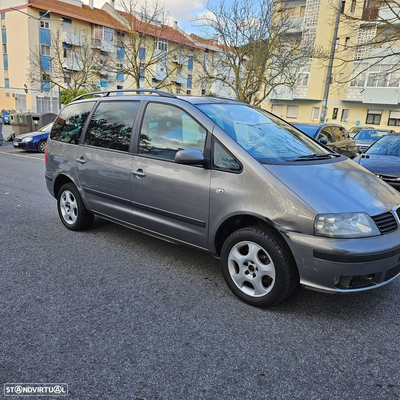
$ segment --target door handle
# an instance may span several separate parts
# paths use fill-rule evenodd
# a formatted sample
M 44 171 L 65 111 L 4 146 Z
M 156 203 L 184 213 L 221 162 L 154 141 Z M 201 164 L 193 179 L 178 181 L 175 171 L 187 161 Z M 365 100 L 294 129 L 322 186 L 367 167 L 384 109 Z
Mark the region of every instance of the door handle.
M 139 169 L 135 171 L 132 171 L 132 173 L 134 176 L 141 177 L 145 177 L 146 175 L 143 171 L 142 169 Z
M 85 164 L 86 162 L 85 158 L 83 157 L 79 158 L 77 158 L 76 161 L 77 162 L 81 164 Z

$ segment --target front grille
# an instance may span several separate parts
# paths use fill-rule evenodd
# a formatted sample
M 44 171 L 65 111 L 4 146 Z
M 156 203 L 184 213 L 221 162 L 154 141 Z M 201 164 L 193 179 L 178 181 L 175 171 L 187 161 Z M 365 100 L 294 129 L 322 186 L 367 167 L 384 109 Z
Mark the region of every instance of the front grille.
M 381 233 L 382 234 L 386 234 L 395 231 L 397 228 L 397 224 L 394 216 L 391 212 L 387 212 L 373 217 L 372 218 L 376 224 Z
M 400 273 L 400 263 L 399 265 L 391 269 L 386 272 L 385 279 L 383 280 L 387 281 L 393 278 Z

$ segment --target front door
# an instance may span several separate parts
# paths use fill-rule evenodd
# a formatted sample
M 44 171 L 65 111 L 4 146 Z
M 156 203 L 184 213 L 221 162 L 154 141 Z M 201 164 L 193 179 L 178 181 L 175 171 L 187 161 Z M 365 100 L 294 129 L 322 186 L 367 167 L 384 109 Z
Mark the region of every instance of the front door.
M 154 102 L 148 104 L 145 111 L 140 133 L 138 155 L 133 157 L 132 163 L 131 186 L 131 194 L 133 213 L 133 223 L 149 231 L 203 248 L 207 248 L 208 230 L 210 171 L 198 165 L 185 165 L 174 163 L 174 157 L 178 150 L 193 148 L 203 151 L 205 147 L 206 131 L 201 125 L 183 110 L 172 105 Z

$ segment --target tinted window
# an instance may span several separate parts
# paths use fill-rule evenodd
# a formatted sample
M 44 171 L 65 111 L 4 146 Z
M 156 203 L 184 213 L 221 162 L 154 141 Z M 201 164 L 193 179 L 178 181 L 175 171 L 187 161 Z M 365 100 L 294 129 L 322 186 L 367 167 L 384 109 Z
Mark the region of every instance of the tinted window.
M 331 154 L 324 148 L 289 124 L 270 114 L 260 109 L 240 104 L 202 104 L 197 107 L 204 112 L 229 135 L 250 154 L 260 162 L 272 162 L 277 163 L 295 160 L 302 156 L 306 156 L 316 154 Z
M 134 119 L 138 108 L 139 102 L 128 102 L 122 101 L 104 102 L 99 104 L 92 117 L 87 131 L 85 137 L 85 144 L 88 145 L 99 147 L 124 151 L 128 151 Z
M 239 162 L 218 142 L 214 140 L 213 155 L 213 168 L 228 171 L 232 171 L 237 172 L 241 170 L 241 166 Z
M 76 144 L 78 144 L 83 128 L 92 108 L 93 108 L 94 102 L 83 102 L 85 103 L 73 104 L 65 107 L 55 121 L 50 136 L 52 140 Z
M 145 113 L 141 130 L 139 148 L 139 153 L 155 157 L 173 160 L 177 151 L 185 149 L 195 149 L 204 150 L 206 135 L 206 130 L 201 126 L 192 118 L 182 110 L 176 107 L 164 104 L 156 103 L 150 103 L 147 107 Z
M 400 136 L 386 136 L 378 141 L 367 150 L 366 154 L 389 155 L 400 156 Z

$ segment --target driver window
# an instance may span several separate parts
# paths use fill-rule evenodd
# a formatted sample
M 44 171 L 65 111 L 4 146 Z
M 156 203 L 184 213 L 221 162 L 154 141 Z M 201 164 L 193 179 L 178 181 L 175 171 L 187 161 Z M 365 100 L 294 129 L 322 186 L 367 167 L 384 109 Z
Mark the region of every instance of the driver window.
M 170 105 L 159 103 L 150 103 L 146 109 L 140 134 L 139 150 L 139 154 L 147 155 L 152 157 L 173 160 L 177 151 L 187 149 L 198 149 L 204 151 L 206 135 L 206 129 L 200 125 L 184 111 L 176 107 Z

